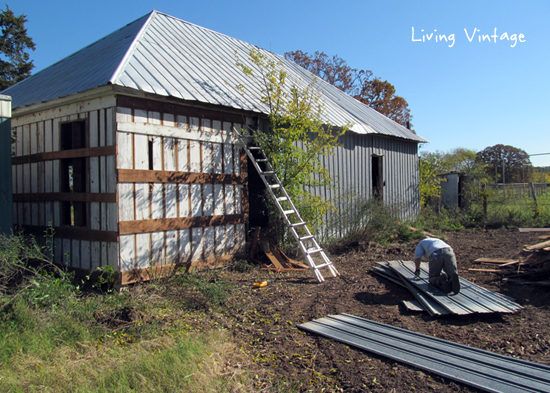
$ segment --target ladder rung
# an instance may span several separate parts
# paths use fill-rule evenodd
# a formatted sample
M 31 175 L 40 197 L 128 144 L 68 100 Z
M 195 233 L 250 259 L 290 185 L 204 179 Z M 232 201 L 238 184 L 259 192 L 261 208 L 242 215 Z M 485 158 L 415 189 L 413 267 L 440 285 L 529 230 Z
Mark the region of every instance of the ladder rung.
M 310 255 L 322 252 L 324 250 L 321 248 L 317 248 L 319 249 L 310 249 L 305 252 L 309 255 Z
M 261 174 L 265 176 L 273 176 L 277 173 L 274 171 L 262 171 Z
M 286 197 L 281 197 L 276 199 L 278 200 L 276 201 L 281 202 L 286 201 L 289 199 Z
M 312 235 L 308 235 L 310 236 L 307 236 L 300 238 L 300 241 L 303 241 L 308 240 L 314 238 L 314 236 Z
M 267 159 L 256 159 L 257 162 L 266 162 L 269 160 Z
M 287 210 L 283 212 L 285 215 L 295 214 L 295 211 L 293 210 Z
M 304 222 L 298 222 L 300 223 L 291 224 L 291 228 L 292 226 L 293 228 L 303 226 L 307 224 Z
M 272 184 L 274 185 L 269 185 L 269 187 L 273 189 L 282 187 L 278 184 Z
M 319 269 L 332 265 L 332 262 L 328 262 L 330 263 L 320 264 L 322 265 L 316 265 L 315 268 L 318 269 Z
M 253 146 L 247 148 L 250 150 L 261 150 L 261 147 Z

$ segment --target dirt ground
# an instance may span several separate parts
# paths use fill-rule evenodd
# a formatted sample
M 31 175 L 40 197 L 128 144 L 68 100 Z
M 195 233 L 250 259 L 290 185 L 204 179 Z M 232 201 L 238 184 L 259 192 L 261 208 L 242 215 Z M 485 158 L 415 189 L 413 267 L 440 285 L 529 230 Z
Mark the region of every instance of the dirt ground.
M 322 284 L 317 283 L 310 272 L 276 273 L 255 269 L 245 273 L 223 272 L 224 278 L 236 284 L 239 289 L 231 298 L 224 311 L 217 316 L 218 323 L 230 330 L 243 349 L 252 356 L 258 367 L 249 371 L 257 374 L 258 389 L 267 391 L 422 392 L 478 392 L 473 388 L 322 337 L 300 331 L 297 327 L 301 323 L 332 314 L 346 313 L 501 354 L 550 365 L 550 288 L 506 283 L 498 273 L 472 272 L 468 268 L 491 267 L 473 262 L 478 257 L 515 259 L 524 245 L 539 243 L 538 233 L 521 233 L 516 229 L 478 230 L 446 232 L 443 236 L 455 250 L 461 276 L 482 286 L 514 298 L 525 308 L 514 314 L 478 314 L 463 316 L 431 317 L 428 313 L 410 312 L 400 302 L 414 299 L 409 291 L 370 272 L 376 262 L 401 259 L 412 261 L 415 243 L 382 246 L 374 244 L 360 246 L 343 254 L 333 255 L 332 260 L 342 276 L 335 278 L 329 278 Z M 254 288 L 251 284 L 266 279 L 277 280 L 262 289 Z

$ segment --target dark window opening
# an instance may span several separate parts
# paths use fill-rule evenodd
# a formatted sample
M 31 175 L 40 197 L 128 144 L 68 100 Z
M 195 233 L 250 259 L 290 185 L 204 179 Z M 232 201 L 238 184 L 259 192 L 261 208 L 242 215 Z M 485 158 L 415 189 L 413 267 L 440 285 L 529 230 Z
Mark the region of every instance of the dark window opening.
M 383 201 L 383 186 L 384 188 L 383 173 L 382 156 L 372 156 L 372 174 L 371 172 L 372 180 L 372 192 L 375 197 L 381 201 Z
M 86 158 L 70 158 L 61 160 L 61 191 L 64 193 L 86 193 L 87 180 Z M 67 150 L 86 148 L 85 121 L 67 123 L 61 124 L 61 150 Z M 87 226 L 87 204 L 84 202 L 66 201 L 62 203 L 62 224 L 72 226 Z
M 65 123 L 61 125 L 61 150 L 68 150 L 82 148 L 86 148 L 85 137 L 85 121 L 79 121 L 77 122 Z
M 148 162 L 149 170 L 153 170 L 153 141 L 149 141 L 148 144 Z

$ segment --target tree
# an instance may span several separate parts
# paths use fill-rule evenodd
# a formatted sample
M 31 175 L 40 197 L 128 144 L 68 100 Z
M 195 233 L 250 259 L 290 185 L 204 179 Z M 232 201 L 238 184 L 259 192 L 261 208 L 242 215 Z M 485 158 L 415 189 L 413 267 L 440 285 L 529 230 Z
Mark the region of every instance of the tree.
M 346 93 L 354 96 L 359 94 L 361 86 L 372 77 L 372 72 L 368 70 L 358 70 L 348 66 L 346 61 L 335 55 L 331 58 L 323 52 L 316 51 L 313 56 L 298 50 L 293 52 L 286 52 L 285 57 L 291 60 L 320 78 L 335 86 Z
M 525 173 L 530 174 L 532 171 L 532 165 L 528 154 L 523 150 L 507 145 L 498 144 L 487 148 L 477 153 L 476 160 L 486 165 L 487 174 L 490 178 L 494 178 L 496 182 L 509 183 L 531 181 L 525 178 Z
M 27 36 L 27 31 L 24 26 L 27 21 L 26 15 L 15 16 L 6 4 L 6 10 L 0 14 L 0 26 L 1 30 L 0 43 L 0 91 L 1 91 L 31 75 L 31 71 L 34 67 L 33 61 L 29 59 L 28 49 L 35 50 L 35 45 L 31 38 Z
M 360 94 L 355 96 L 355 98 L 400 124 L 411 128 L 411 123 L 410 122 L 412 118 L 408 105 L 405 99 L 395 94 L 396 89 L 392 84 L 386 81 L 382 81 L 378 78 L 364 81 Z
M 435 156 L 421 157 L 419 159 L 419 174 L 420 178 L 419 185 L 420 203 L 422 207 L 429 205 L 432 201 L 440 195 L 440 185 L 441 179 L 436 176 L 438 174 L 437 169 L 437 159 Z
M 329 172 L 322 164 L 322 157 L 332 154 L 339 137 L 345 133 L 350 125 L 337 129 L 324 122 L 324 107 L 321 95 L 314 90 L 315 81 L 305 87 L 286 84 L 286 73 L 281 63 L 274 60 L 274 58 L 252 47 L 249 52 L 249 62 L 237 60 L 237 64 L 246 75 L 257 79 L 261 86 L 261 101 L 268 106 L 269 132 L 254 132 L 255 142 L 261 146 L 266 153 L 275 171 L 304 219 L 306 219 L 314 230 L 319 227 L 326 212 L 333 207 L 330 203 L 308 191 L 312 188 L 330 186 L 332 182 Z M 243 86 L 236 86 L 244 95 Z
M 434 152 L 420 151 L 420 157 L 431 162 L 436 174 L 440 174 L 452 172 L 457 172 L 469 174 L 474 179 L 485 181 L 487 176 L 485 166 L 482 162 L 477 160 L 477 153 L 473 150 L 462 148 L 455 148 L 445 152 L 436 151 Z
M 406 101 L 403 97 L 397 96 L 395 87 L 387 81 L 383 81 L 377 77 L 373 78 L 370 70 L 359 70 L 348 66 L 347 62 L 335 55 L 331 58 L 323 52 L 316 52 L 312 55 L 298 50 L 291 52 L 286 52 L 285 57 L 293 61 L 322 79 L 337 87 L 341 90 L 400 124 L 412 129 L 412 117 Z

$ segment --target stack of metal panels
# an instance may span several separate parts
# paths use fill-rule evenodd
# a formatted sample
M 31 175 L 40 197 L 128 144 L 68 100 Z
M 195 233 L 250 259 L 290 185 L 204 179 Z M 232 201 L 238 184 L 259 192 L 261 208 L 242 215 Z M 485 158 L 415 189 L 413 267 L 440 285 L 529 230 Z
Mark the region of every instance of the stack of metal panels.
M 461 277 L 460 279 L 461 289 L 460 293 L 455 295 L 445 293 L 428 283 L 428 263 L 421 263 L 421 273 L 419 277 L 414 276 L 415 266 L 413 261 L 397 261 L 378 262 L 378 267 L 372 268 L 373 272 L 409 289 L 418 302 L 404 303 L 409 309 L 421 308 L 432 315 L 443 315 L 454 314 L 463 315 L 475 313 L 491 313 L 495 312 L 512 313 L 523 308 L 511 298 L 477 285 Z
M 300 329 L 334 339 L 352 346 L 414 366 L 419 368 L 490 392 L 550 392 L 550 367 L 494 353 L 372 321 L 347 314 L 340 314 L 319 319 L 299 325 Z

